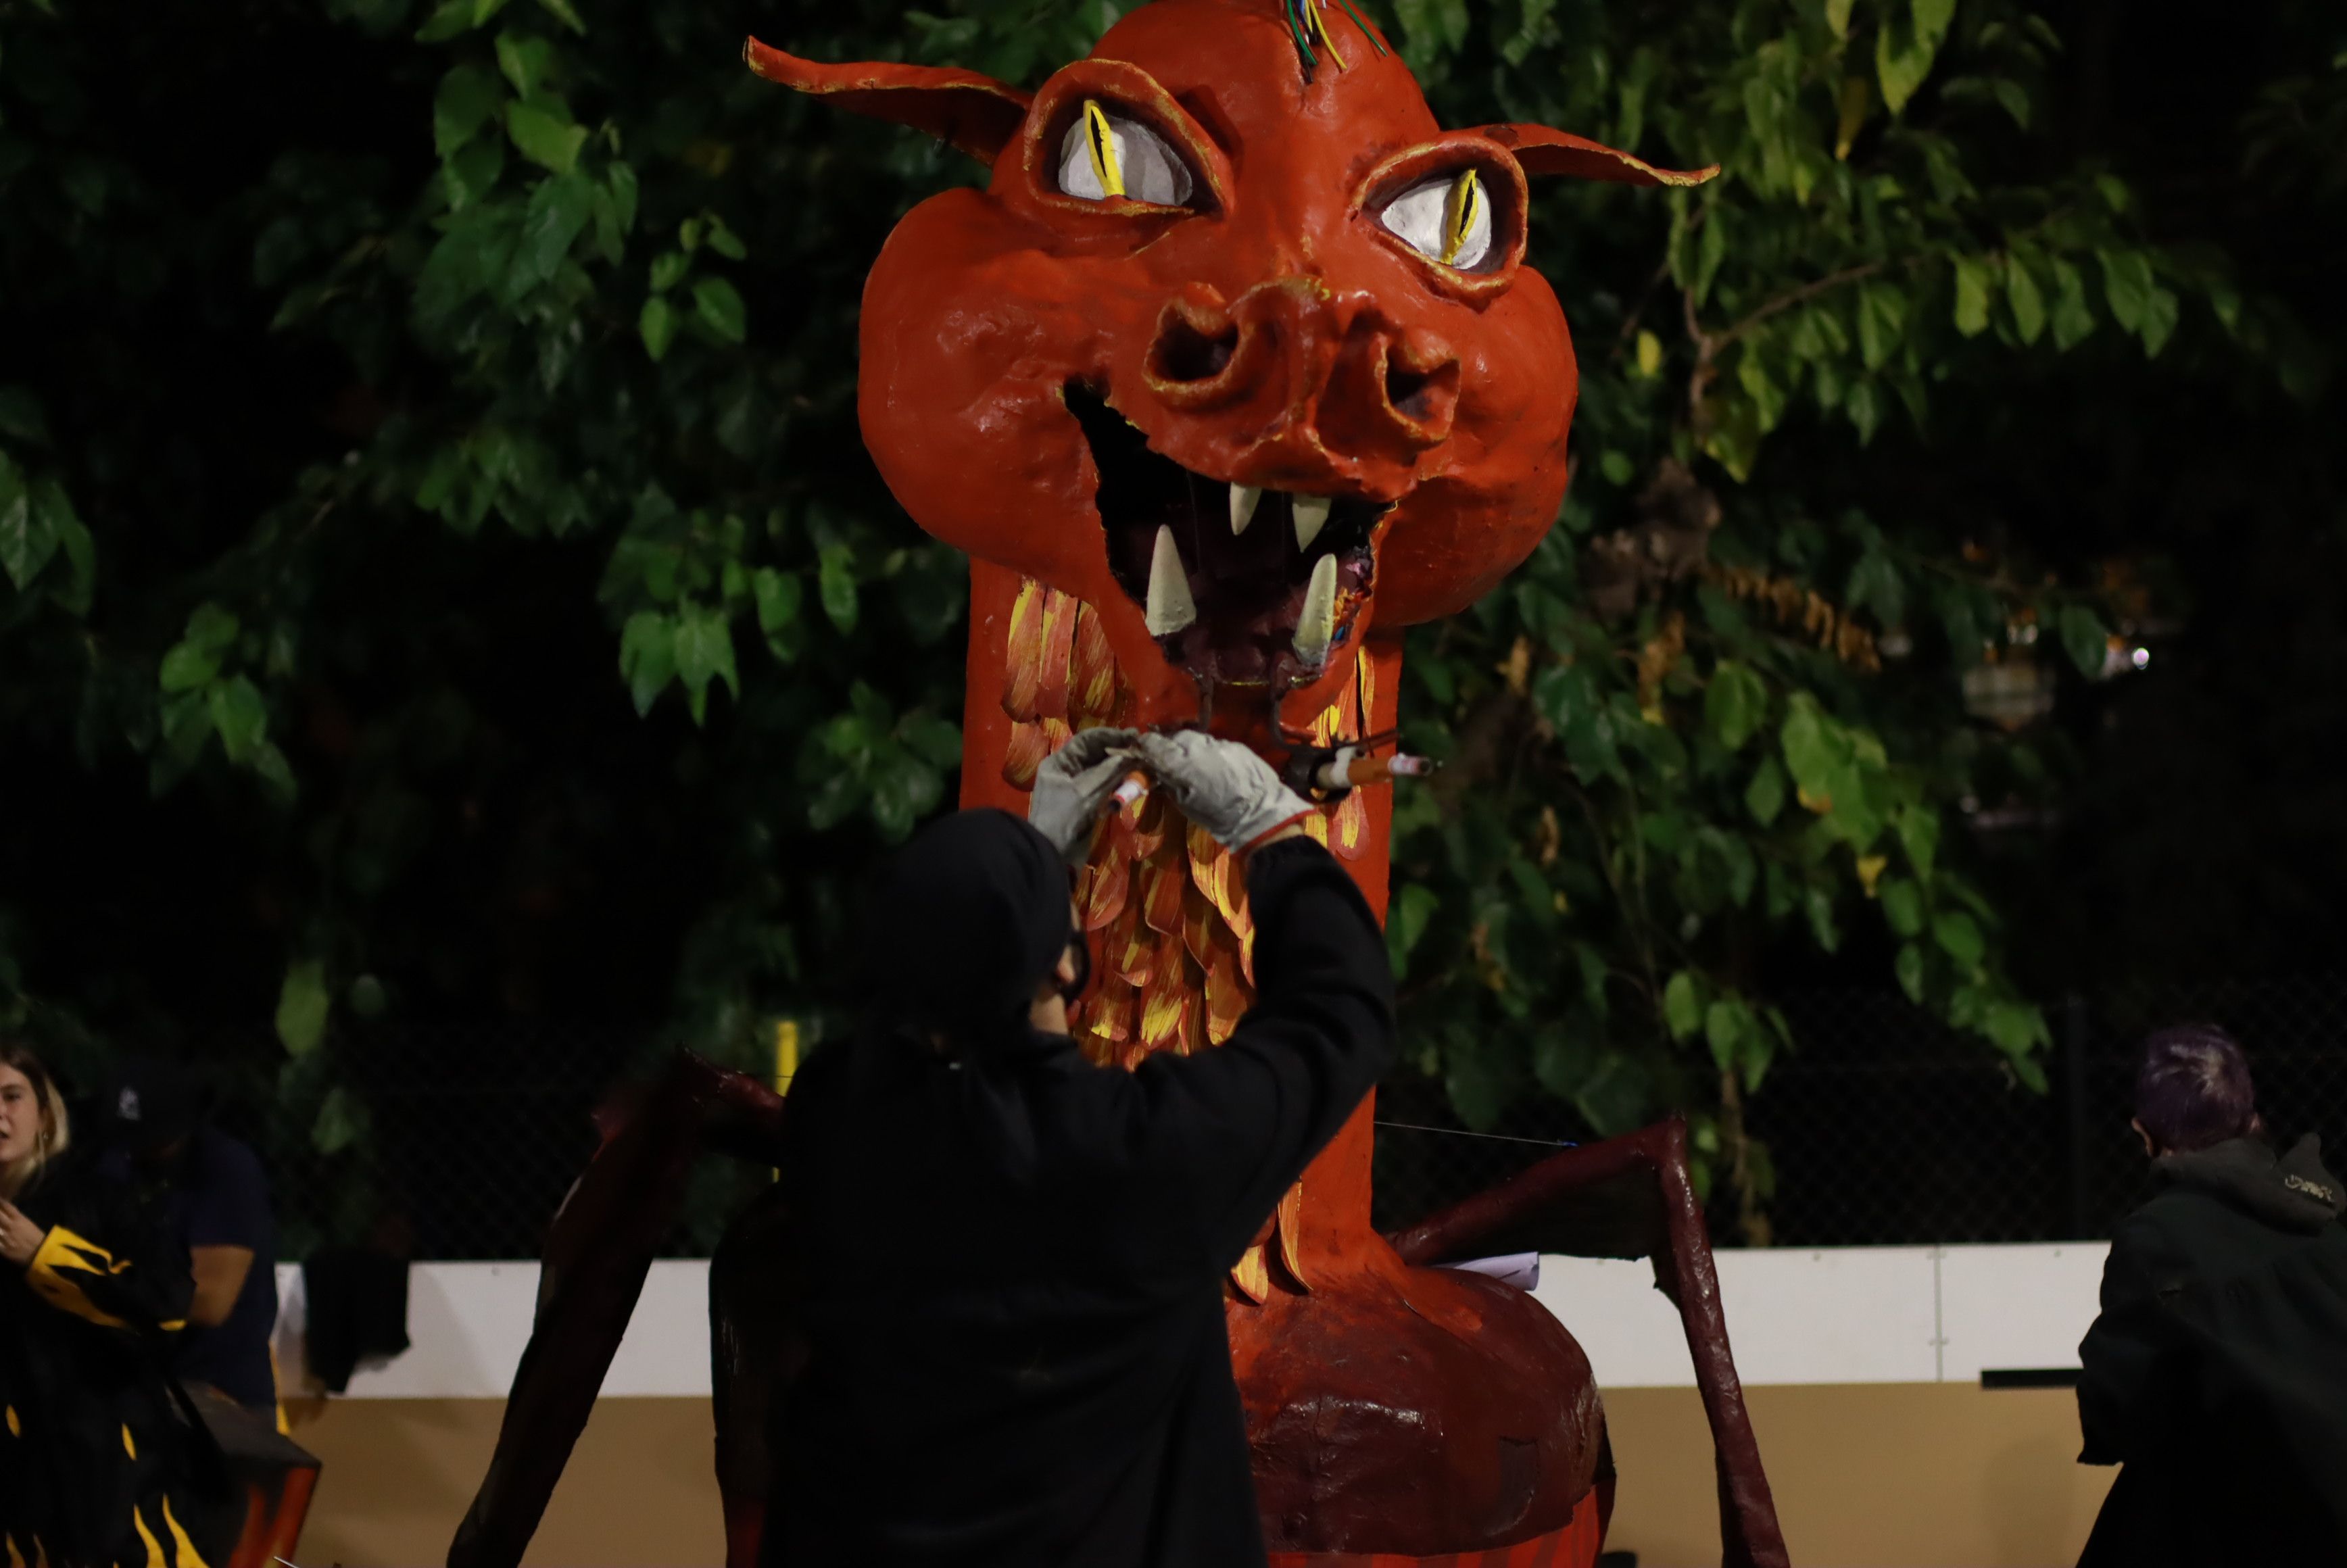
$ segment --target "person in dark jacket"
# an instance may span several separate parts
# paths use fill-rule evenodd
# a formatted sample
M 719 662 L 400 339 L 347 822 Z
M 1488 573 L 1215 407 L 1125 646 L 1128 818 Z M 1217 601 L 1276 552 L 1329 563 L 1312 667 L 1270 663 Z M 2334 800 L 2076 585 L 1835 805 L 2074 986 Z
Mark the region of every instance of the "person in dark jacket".
M 2241 1048 L 2219 1029 L 2203 1025 L 2166 1029 L 2149 1037 L 2135 1090 L 2136 1125 L 2164 1190 L 2116 1228 L 2102 1286 L 2102 1311 L 2082 1345 L 2078 1398 L 2086 1464 L 2122 1464 L 2080 1563 L 2086 1568 L 2347 1563 L 2347 1229 L 2340 1222 L 2347 1190 L 2321 1162 L 2319 1140 L 2310 1134 L 2279 1155 L 2267 1141 Z
M 897 857 L 876 898 L 873 951 L 884 988 L 859 1038 L 812 1058 L 792 1088 L 783 1183 L 795 1202 L 796 1317 L 807 1348 L 804 1368 L 784 1396 L 761 1560 L 769 1566 L 1003 1564 L 1027 1568 L 1243 1568 L 1266 1561 L 1224 1319 L 1224 1278 L 1283 1194 L 1395 1057 L 1391 972 L 1372 913 L 1339 864 L 1296 827 L 1307 807 L 1250 751 L 1191 733 L 1167 737 L 1095 730 L 1074 738 L 1040 775 L 1029 823 L 998 811 L 966 811 L 931 825 Z M 1065 1008 L 1086 972 L 1083 938 L 1071 916 L 1069 863 L 1081 856 L 1102 800 L 1138 763 L 1195 823 L 1248 857 L 1257 1001 L 1223 1046 L 1188 1057 L 1157 1054 L 1132 1071 L 1092 1066 L 1069 1039 Z
M 193 1286 L 185 1252 L 125 1186 L 106 1177 L 87 1151 L 71 1149 L 66 1108 L 54 1080 L 27 1048 L 0 1040 L 0 1530 L 6 1563 L 69 1568 L 200 1568 L 218 1558 L 222 1497 L 217 1473 L 205 1474 L 206 1441 L 189 1422 L 165 1368 L 171 1338 L 183 1326 Z

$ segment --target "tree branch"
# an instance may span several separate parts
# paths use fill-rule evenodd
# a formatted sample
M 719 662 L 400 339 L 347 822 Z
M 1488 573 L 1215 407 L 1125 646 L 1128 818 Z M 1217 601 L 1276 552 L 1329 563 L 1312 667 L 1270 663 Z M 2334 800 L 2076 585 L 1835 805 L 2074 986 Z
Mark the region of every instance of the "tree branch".
M 1770 317 L 1829 292 L 1882 272 L 1888 263 L 1876 261 L 1847 268 L 1789 291 L 1768 301 L 1710 340 L 1716 350 L 1735 342 Z

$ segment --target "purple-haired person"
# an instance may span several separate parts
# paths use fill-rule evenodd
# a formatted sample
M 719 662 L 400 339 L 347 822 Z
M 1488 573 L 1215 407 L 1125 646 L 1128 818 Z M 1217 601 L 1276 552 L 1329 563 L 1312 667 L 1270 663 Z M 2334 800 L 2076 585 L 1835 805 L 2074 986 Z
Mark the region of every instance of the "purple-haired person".
M 2078 1397 L 2086 1464 L 2122 1464 L 2081 1560 L 2081 1567 L 2347 1563 L 2347 1229 L 2340 1222 L 2347 1190 L 2321 1162 L 2319 1139 L 2310 1134 L 2279 1155 L 2268 1139 L 2241 1046 L 2213 1024 L 2158 1030 L 2147 1040 L 2134 1092 L 2134 1121 L 2162 1190 L 2116 1228 L 2101 1288 L 2102 1311 L 2082 1343 Z

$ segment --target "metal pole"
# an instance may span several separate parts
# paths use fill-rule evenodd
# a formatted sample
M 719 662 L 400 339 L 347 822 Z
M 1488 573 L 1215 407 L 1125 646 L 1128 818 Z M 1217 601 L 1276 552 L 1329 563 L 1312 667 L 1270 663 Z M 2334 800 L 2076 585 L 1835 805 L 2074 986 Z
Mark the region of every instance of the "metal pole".
M 2087 1163 L 2086 1062 L 2090 1020 L 2086 999 L 2075 991 L 2065 998 L 2063 1034 L 2065 1074 L 2065 1136 L 2067 1164 L 2068 1226 L 2065 1239 L 2085 1239 L 2089 1237 Z

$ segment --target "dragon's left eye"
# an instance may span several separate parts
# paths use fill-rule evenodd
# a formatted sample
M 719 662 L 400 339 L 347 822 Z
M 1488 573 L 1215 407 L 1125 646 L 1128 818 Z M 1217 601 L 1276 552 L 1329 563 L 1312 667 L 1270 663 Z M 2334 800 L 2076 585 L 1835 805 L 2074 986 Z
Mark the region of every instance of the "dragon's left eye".
M 1475 271 L 1488 260 L 1492 251 L 1492 215 L 1487 182 L 1474 168 L 1465 168 L 1415 183 L 1388 203 L 1379 215 L 1381 224 L 1427 258 L 1460 271 Z
M 1060 189 L 1068 196 L 1092 200 L 1125 200 L 1170 207 L 1186 206 L 1193 191 L 1193 179 L 1186 163 L 1162 135 L 1089 97 L 1062 140 L 1059 175 Z

